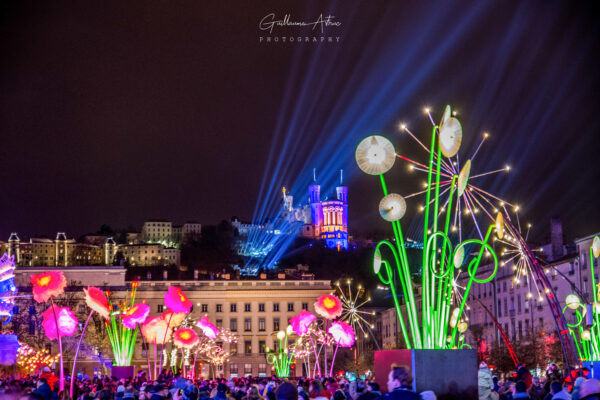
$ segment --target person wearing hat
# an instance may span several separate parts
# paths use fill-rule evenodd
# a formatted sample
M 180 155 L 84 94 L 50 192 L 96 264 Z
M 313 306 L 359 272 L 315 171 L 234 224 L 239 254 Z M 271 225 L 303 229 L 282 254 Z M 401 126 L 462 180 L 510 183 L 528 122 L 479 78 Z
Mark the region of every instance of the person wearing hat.
M 494 385 L 491 373 L 486 363 L 483 361 L 479 364 L 478 378 L 479 400 L 494 400 L 497 398 L 492 394 Z
M 275 391 L 276 400 L 298 400 L 298 391 L 296 386 L 289 382 L 283 382 Z
M 579 394 L 581 400 L 600 400 L 600 380 L 594 379 L 589 379 L 581 384 Z

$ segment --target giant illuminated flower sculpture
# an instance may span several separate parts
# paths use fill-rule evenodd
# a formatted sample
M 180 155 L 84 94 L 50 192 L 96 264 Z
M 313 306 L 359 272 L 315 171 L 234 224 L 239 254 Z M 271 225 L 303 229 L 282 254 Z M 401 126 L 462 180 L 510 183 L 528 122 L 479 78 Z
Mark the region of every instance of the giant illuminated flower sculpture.
M 179 287 L 170 286 L 167 293 L 164 294 L 164 300 L 165 306 L 175 313 L 189 313 L 192 307 L 192 303 Z
M 183 321 L 185 318 L 186 314 L 182 312 L 183 313 L 179 313 L 169 312 L 162 312 L 161 316 L 165 321 L 169 322 L 169 327 L 172 328 L 179 326 Z
M 154 316 L 147 319 L 145 323 L 141 327 L 141 331 L 147 342 L 157 344 L 163 344 L 170 339 L 171 330 L 167 328 L 167 322 L 159 316 Z
M 67 284 L 65 277 L 61 271 L 50 271 L 37 274 L 32 274 L 31 277 L 30 282 L 33 286 L 33 296 L 36 301 L 42 303 L 47 301 L 53 296 L 57 296 L 62 294 Z
M 218 334 L 218 330 L 216 326 L 210 322 L 209 318 L 205 317 L 204 315 L 199 322 L 197 322 L 196 326 L 202 330 L 204 335 L 209 338 L 211 339 L 215 339 L 216 338 Z
M 61 337 L 66 336 L 71 336 L 77 331 L 78 321 L 74 313 L 67 307 L 55 307 L 56 315 L 56 321 L 53 311 L 53 307 L 50 307 L 42 313 L 43 320 L 42 325 L 46 335 L 50 339 L 58 339 L 58 334 L 59 333 Z M 57 322 L 58 324 L 58 332 L 57 331 Z
M 342 321 L 334 321 L 328 330 L 328 333 L 332 335 L 337 345 L 344 347 L 352 347 L 355 342 L 355 333 L 352 326 Z
M 134 305 L 125 311 L 125 313 L 121 315 L 122 319 L 122 324 L 127 328 L 131 329 L 135 329 L 137 324 L 143 324 L 148 316 L 150 312 L 150 308 L 147 304 L 143 303 L 134 304 Z
M 315 315 L 303 309 L 300 314 L 290 319 L 290 323 L 295 333 L 299 336 L 303 335 L 308 332 L 309 327 L 316 319 Z
M 343 309 L 342 303 L 338 297 L 334 295 L 329 294 L 325 294 L 320 296 L 314 304 L 315 311 L 320 315 L 325 318 L 331 320 L 341 316 Z
M 184 349 L 191 349 L 199 342 L 199 338 L 197 334 L 193 329 L 189 328 L 180 328 L 173 333 L 173 341 L 176 347 Z
M 94 311 L 101 315 L 103 318 L 108 319 L 110 314 L 107 297 L 101 289 L 92 286 L 88 286 L 88 288 L 83 290 L 85 294 L 85 300 L 87 305 Z

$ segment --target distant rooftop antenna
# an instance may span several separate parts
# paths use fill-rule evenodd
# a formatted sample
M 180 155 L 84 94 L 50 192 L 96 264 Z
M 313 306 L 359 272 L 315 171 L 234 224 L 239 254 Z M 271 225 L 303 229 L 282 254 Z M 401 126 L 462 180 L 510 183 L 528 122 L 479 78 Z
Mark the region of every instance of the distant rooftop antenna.
M 340 169 L 340 186 L 344 185 L 343 184 L 343 169 Z
M 316 168 L 313 168 L 313 180 L 316 184 Z

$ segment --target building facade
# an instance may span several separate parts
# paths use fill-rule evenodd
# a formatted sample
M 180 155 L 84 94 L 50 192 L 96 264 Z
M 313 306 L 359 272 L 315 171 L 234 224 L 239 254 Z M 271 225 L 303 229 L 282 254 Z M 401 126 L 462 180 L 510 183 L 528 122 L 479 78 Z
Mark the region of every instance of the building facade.
M 251 375 L 256 376 L 272 376 L 272 367 L 266 363 L 266 348 L 276 348 L 276 336 L 279 331 L 286 329 L 290 318 L 298 314 L 304 309 L 314 312 L 314 303 L 319 296 L 332 291 L 330 281 L 318 280 L 250 280 L 234 281 L 230 280 L 154 281 L 139 281 L 137 291 L 137 301 L 145 301 L 150 307 L 152 316 L 167 311 L 164 307 L 164 294 L 170 286 L 179 286 L 193 303 L 193 308 L 189 316 L 195 321 L 206 315 L 217 326 L 227 328 L 240 338 L 236 345 L 224 344 L 224 349 L 231 354 L 229 361 L 210 372 L 208 365 L 197 365 L 198 370 L 207 378 L 211 373 L 227 377 Z M 72 267 L 62 269 L 69 284 L 68 291 L 55 302 L 60 305 L 67 297 L 76 302 L 69 306 L 75 311 L 79 320 L 84 321 L 89 311 L 84 301 L 82 289 L 92 281 L 94 285 L 111 292 L 111 299 L 123 299 L 133 283 L 125 281 L 125 269 L 119 266 L 113 267 Z M 36 304 L 30 297 L 24 296 L 17 299 L 14 320 L 3 328 L 23 332 L 22 336 L 26 342 L 39 342 L 39 337 L 27 322 L 40 316 L 31 310 Z M 85 351 L 78 362 L 78 370 L 91 374 L 101 359 L 110 365 L 111 351 L 99 354 L 93 343 L 84 339 Z M 29 281 L 31 274 L 51 270 L 47 267 L 22 267 L 15 270 L 15 281 L 20 293 L 24 295 L 31 292 Z M 139 337 L 132 362 L 137 369 L 147 370 L 146 354 Z M 45 341 L 43 346 L 49 346 L 53 353 L 57 353 L 56 342 Z M 293 370 L 296 376 L 302 375 L 303 366 L 296 364 Z M 102 336 L 103 328 L 101 323 L 98 327 Z M 91 323 L 89 329 L 95 329 Z

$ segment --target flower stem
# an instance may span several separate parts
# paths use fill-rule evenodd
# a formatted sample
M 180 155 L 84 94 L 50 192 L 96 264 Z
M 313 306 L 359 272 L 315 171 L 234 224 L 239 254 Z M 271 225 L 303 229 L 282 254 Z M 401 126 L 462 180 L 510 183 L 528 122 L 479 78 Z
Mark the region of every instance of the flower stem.
M 94 311 L 92 310 L 91 310 L 81 333 L 79 341 L 77 346 L 76 351 L 74 358 L 72 371 L 70 383 L 70 389 L 69 394 L 72 399 L 73 397 L 73 391 L 75 378 L 76 364 L 80 347 L 81 345 L 82 339 L 86 330 L 86 329 Z
M 63 365 L 63 357 L 62 344 L 60 330 L 54 304 L 53 297 L 50 297 L 54 318 L 57 332 L 57 336 L 59 348 L 60 362 L 60 374 L 59 389 L 59 393 L 62 393 L 64 390 L 64 382 L 65 384 Z

